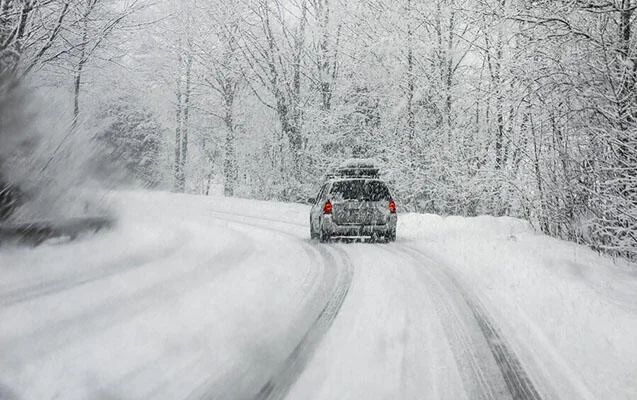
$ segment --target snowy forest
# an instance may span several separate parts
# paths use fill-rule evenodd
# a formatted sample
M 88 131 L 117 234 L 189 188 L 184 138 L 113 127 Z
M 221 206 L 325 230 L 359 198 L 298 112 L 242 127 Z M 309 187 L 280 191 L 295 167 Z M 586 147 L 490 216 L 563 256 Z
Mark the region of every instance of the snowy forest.
M 637 258 L 637 0 L 157 0 L 0 0 L 0 219 L 20 219 L 69 207 L 69 188 L 99 185 L 126 187 L 134 185 L 185 192 L 301 202 L 314 195 L 326 169 L 348 157 L 372 157 L 380 162 L 400 210 L 449 215 L 508 215 L 527 219 L 540 231 L 617 256 Z

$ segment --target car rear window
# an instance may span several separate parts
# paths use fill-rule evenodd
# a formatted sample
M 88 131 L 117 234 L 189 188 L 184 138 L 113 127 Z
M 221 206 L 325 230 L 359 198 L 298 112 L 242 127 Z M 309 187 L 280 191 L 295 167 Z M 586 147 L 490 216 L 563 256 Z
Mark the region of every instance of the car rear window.
M 374 180 L 343 180 L 334 183 L 330 192 L 335 198 L 346 200 L 354 200 L 352 199 L 371 201 L 390 200 L 390 194 L 388 188 L 383 182 Z

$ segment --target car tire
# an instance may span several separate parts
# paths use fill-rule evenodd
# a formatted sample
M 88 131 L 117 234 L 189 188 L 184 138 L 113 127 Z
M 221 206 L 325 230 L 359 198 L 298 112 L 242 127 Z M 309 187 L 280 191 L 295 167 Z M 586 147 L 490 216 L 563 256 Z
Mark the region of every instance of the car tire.
M 326 233 L 321 229 L 319 233 L 319 240 L 321 243 L 325 243 L 330 241 L 330 235 Z
M 310 221 L 310 236 L 311 240 L 312 240 L 318 239 L 318 235 L 319 236 L 314 229 L 311 219 Z
M 386 236 L 387 243 L 388 242 L 395 242 L 396 238 L 396 232 L 395 230 L 391 230 Z

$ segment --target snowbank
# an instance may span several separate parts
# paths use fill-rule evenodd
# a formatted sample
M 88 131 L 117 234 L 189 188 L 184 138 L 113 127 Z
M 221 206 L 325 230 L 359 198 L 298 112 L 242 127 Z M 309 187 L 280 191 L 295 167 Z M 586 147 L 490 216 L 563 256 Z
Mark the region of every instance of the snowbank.
M 419 239 L 428 239 L 444 235 L 461 234 L 499 236 L 505 236 L 510 237 L 516 234 L 523 233 L 530 233 L 534 230 L 527 221 L 510 217 L 503 217 L 481 216 L 468 218 L 464 217 L 454 216 L 443 217 L 433 214 L 422 214 L 408 213 L 406 214 L 401 214 L 399 223 L 403 228 L 403 237 L 414 240 Z
M 398 235 L 404 244 L 420 249 L 439 263 L 446 266 L 487 305 L 498 321 L 502 321 L 505 337 L 517 338 L 514 348 L 522 357 L 537 367 L 532 373 L 535 379 L 563 383 L 562 387 L 555 388 L 562 398 L 594 399 L 603 398 L 637 398 L 637 265 L 598 254 L 584 246 L 552 238 L 535 232 L 526 221 L 507 217 L 442 217 L 434 215 L 405 214 L 399 217 Z

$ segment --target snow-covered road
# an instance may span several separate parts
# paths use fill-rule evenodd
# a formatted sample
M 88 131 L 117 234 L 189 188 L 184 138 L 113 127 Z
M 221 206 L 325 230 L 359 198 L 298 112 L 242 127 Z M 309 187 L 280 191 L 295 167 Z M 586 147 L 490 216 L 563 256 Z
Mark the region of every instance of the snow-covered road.
M 509 286 L 510 277 L 486 285 L 479 275 L 441 257 L 442 242 L 435 252 L 405 228 L 395 244 L 340 243 L 320 244 L 309 240 L 306 206 L 132 191 L 113 195 L 121 220 L 115 230 L 71 243 L 49 244 L 34 249 L 6 248 L 0 251 L 0 399 L 380 399 L 531 399 L 628 398 L 635 397 L 637 300 L 623 296 L 621 304 L 604 303 L 600 312 L 613 312 L 623 329 L 612 336 L 605 331 L 571 341 L 584 344 L 604 339 L 609 343 L 608 356 L 597 361 L 604 370 L 616 366 L 614 381 L 601 374 L 599 382 L 590 382 L 591 368 L 568 363 L 569 349 L 529 311 L 543 302 L 518 297 L 534 288 Z M 637 283 L 637 275 L 621 270 L 627 294 Z M 573 288 L 562 286 L 563 296 Z

